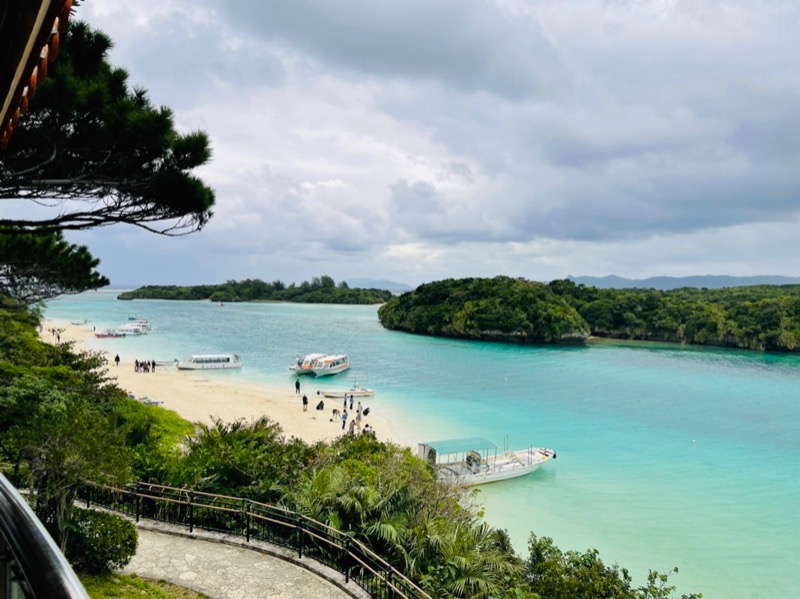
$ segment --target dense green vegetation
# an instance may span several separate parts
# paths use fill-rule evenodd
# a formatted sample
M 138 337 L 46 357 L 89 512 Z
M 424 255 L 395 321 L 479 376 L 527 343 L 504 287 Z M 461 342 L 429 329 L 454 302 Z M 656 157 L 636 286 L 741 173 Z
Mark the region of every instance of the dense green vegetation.
M 8 149 L 0 154 L 0 199 L 27 200 L 40 208 L 23 216 L 11 211 L 0 214 L 0 227 L 39 234 L 45 234 L 67 230 L 83 230 L 125 222 L 163 235 L 181 235 L 201 229 L 211 219 L 215 193 L 191 172 L 211 159 L 209 138 L 202 130 L 181 134 L 175 129 L 172 111 L 167 106 L 153 107 L 143 87 L 130 88 L 126 70 L 109 64 L 107 55 L 113 43 L 108 36 L 82 22 L 70 20 L 61 39 L 58 60 L 53 62 L 30 103 L 29 112 L 20 119 Z
M 109 281 L 95 270 L 100 261 L 91 255 L 86 247 L 67 243 L 61 232 L 44 234 L 24 233 L 18 229 L 6 228 L 0 230 L 0 294 L 13 299 L 13 305 L 24 307 L 61 295 L 95 289 L 108 285 Z
M 565 298 L 560 297 L 546 284 L 507 277 L 497 277 L 492 279 L 473 278 L 456 280 L 452 279 L 421 285 L 415 290 L 393 298 L 379 309 L 378 315 L 383 326 L 392 329 L 424 334 L 490 340 L 503 340 L 537 343 L 583 342 L 589 334 L 589 326 Z
M 547 284 L 505 277 L 491 279 L 451 279 L 423 285 L 413 291 L 394 298 L 381 307 L 378 314 L 381 322 L 387 328 L 423 334 L 468 338 L 548 343 L 584 340 L 589 334 L 600 337 L 674 342 L 771 351 L 800 351 L 800 286 L 761 286 L 715 289 L 681 289 L 666 291 L 647 289 L 601 289 L 579 285 L 567 280 L 557 280 Z
M 108 286 L 109 280 L 96 270 L 100 262 L 83 246 L 68 243 L 62 235 L 65 230 L 86 230 L 124 222 L 166 236 L 189 234 L 200 229 L 211 219 L 215 193 L 192 173 L 212 157 L 208 136 L 200 130 L 181 135 L 175 128 L 170 108 L 152 106 L 145 88 L 130 89 L 126 71 L 108 63 L 111 38 L 81 22 L 70 19 L 60 39 L 59 59 L 51 64 L 46 78 L 40 78 L 27 113 L 20 118 L 8 148 L 0 153 L 0 201 L 9 200 L 32 209 L 0 213 L 0 295 L 14 300 L 4 305 L 25 307 L 65 294 Z
M 256 279 L 249 279 L 237 282 L 232 280 L 218 285 L 178 286 L 147 286 L 119 294 L 118 299 L 126 300 L 137 299 L 200 300 L 208 300 L 216 302 L 278 301 L 303 303 L 352 304 L 373 304 L 384 303 L 392 297 L 392 292 L 385 290 L 350 288 L 344 280 L 337 284 L 330 276 L 320 276 L 299 285 L 292 284 L 288 285 L 278 280 L 271 283 Z
M 75 508 L 70 515 L 71 531 L 66 555 L 75 570 L 91 573 L 104 573 L 119 569 L 127 565 L 135 554 L 138 544 L 138 531 L 134 523 L 117 515 L 95 510 Z
M 636 586 L 624 569 L 604 564 L 596 551 L 562 552 L 548 539 L 531 535 L 527 558 L 516 555 L 504 530 L 489 528 L 470 499 L 470 491 L 438 481 L 430 467 L 404 448 L 367 437 L 342 436 L 334 442 L 310 444 L 295 438 L 286 438 L 278 424 L 266 417 L 252 421 L 218 422 L 192 427 L 159 407 L 140 405 L 109 380 L 104 357 L 91 353 L 76 353 L 69 344 L 45 345 L 36 334 L 37 316 L 24 310 L 0 311 L 0 466 L 15 483 L 30 487 L 36 511 L 70 556 L 69 530 L 111 528 L 119 542 L 98 543 L 92 568 L 112 567 L 127 557 L 114 551 L 119 545 L 132 543 L 124 528 L 111 523 L 91 523 L 73 507 L 75 486 L 82 478 L 119 484 L 139 480 L 275 503 L 351 534 L 377 551 L 434 597 L 542 599 L 575 598 L 660 599 L 676 596 L 666 576 L 651 572 L 646 583 Z M 85 534 L 73 548 L 87 542 Z

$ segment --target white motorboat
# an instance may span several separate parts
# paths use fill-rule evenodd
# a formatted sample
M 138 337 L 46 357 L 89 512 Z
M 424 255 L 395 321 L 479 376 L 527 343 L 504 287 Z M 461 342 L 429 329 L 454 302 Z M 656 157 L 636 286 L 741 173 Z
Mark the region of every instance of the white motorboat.
M 236 354 L 205 354 L 203 355 L 191 355 L 181 361 L 177 362 L 176 367 L 181 370 L 230 369 L 241 368 L 242 365 L 240 356 Z
M 344 371 L 350 368 L 350 364 L 348 356 L 343 354 L 338 354 L 336 355 L 327 355 L 314 361 L 312 366 L 312 370 L 316 376 L 324 376 L 333 375 Z
M 307 374 L 313 374 L 313 365 L 316 360 L 326 357 L 326 354 L 322 353 L 312 353 L 304 355 L 298 353 L 295 360 L 288 368 L 293 371 L 298 375 Z
M 351 396 L 356 397 L 374 396 L 374 390 L 362 387 L 358 384 L 354 384 L 349 390 L 322 390 L 317 393 L 328 398 L 342 398 Z
M 117 327 L 116 331 L 125 335 L 139 335 L 148 334 L 151 330 L 151 325 L 147 319 L 140 319 L 135 322 L 127 323 Z
M 505 480 L 530 474 L 550 460 L 556 458 L 556 452 L 548 448 L 535 447 L 514 451 L 504 451 L 498 455 L 497 446 L 484 438 L 463 438 L 422 443 L 418 445 L 418 456 L 435 467 L 440 479 L 450 480 L 470 486 Z
M 122 338 L 126 336 L 126 334 L 117 330 L 111 329 L 106 329 L 102 331 L 97 331 L 94 333 L 96 338 L 118 338 L 116 337 Z

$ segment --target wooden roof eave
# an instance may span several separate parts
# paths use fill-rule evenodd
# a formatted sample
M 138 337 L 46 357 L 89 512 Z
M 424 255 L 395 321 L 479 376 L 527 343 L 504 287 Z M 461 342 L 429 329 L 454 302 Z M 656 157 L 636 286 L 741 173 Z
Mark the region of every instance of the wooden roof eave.
M 60 36 L 64 29 L 72 7 L 72 0 L 27 0 L 21 10 L 28 11 L 15 23 L 3 29 L 3 35 L 9 35 L 11 27 L 17 28 L 21 20 L 27 27 L 13 32 L 15 39 L 5 59 L 11 62 L 3 65 L 4 72 L 13 73 L 9 81 L 2 81 L 7 87 L 0 90 L 3 101 L 0 123 L 0 150 L 5 150 L 19 118 L 27 110 L 30 99 L 35 92 L 36 85 L 46 74 L 47 64 L 55 59 L 60 41 Z

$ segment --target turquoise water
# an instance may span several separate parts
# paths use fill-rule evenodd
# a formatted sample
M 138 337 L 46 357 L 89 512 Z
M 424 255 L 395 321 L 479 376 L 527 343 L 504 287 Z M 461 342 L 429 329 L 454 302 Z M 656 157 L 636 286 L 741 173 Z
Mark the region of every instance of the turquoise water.
M 275 303 L 215 305 L 207 302 L 117 301 L 114 294 L 99 292 L 51 301 L 45 316 L 72 321 L 88 320 L 99 329 L 123 324 L 132 310 L 153 322 L 152 334 L 136 338 L 92 340 L 91 344 L 127 358 L 166 360 L 194 353 L 239 352 L 245 365 L 241 371 L 212 373 L 216 376 L 293 387 L 288 365 L 296 352 L 348 352 L 354 367 L 349 372 L 319 382 L 303 381 L 314 388 L 340 388 L 356 382 L 376 389 L 376 396 L 364 404 L 396 423 L 403 443 L 475 435 L 486 436 L 502 448 L 506 436 L 512 449 L 535 444 L 556 448 L 559 458 L 530 477 L 482 487 L 478 498 L 491 525 L 507 529 L 519 551 L 524 554 L 529 531 L 551 537 L 564 549 L 598 548 L 604 560 L 628 568 L 639 583 L 649 567 L 664 572 L 677 565 L 681 572 L 671 580 L 682 592 L 702 592 L 706 598 L 795 597 L 794 572 L 800 560 L 800 377 L 800 357 L 661 345 L 593 343 L 583 347 L 530 347 L 428 338 L 386 331 L 378 324 L 375 306 L 312 306 Z

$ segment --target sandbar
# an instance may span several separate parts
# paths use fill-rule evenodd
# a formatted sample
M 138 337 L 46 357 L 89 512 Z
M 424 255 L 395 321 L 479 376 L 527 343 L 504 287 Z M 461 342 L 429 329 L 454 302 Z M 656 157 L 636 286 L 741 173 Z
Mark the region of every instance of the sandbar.
M 215 377 L 220 374 L 207 370 L 179 370 L 173 366 L 165 367 L 157 365 L 154 372 L 135 372 L 134 361 L 121 359 L 119 365 L 115 365 L 114 356 L 105 351 L 88 346 L 87 341 L 95 335 L 89 328 L 58 319 L 43 319 L 40 336 L 47 343 L 73 342 L 77 351 L 93 351 L 105 354 L 108 362 L 106 368 L 111 378 L 138 401 L 155 401 L 162 407 L 174 411 L 189 422 L 209 424 L 217 418 L 229 423 L 240 419 L 251 420 L 265 416 L 280 424 L 286 437 L 296 437 L 309 443 L 332 440 L 345 433 L 340 421 L 331 422 L 333 408 L 342 408 L 340 399 L 325 400 L 325 409 L 321 412 L 314 408 L 320 399 L 315 395 L 308 395 L 309 403 L 307 411 L 303 411 L 302 400 L 288 381 L 286 389 L 267 385 L 225 380 Z M 361 427 L 368 423 L 375 429 L 378 440 L 389 441 L 399 438 L 390 421 L 374 413 L 374 408 L 368 416 L 362 417 Z

